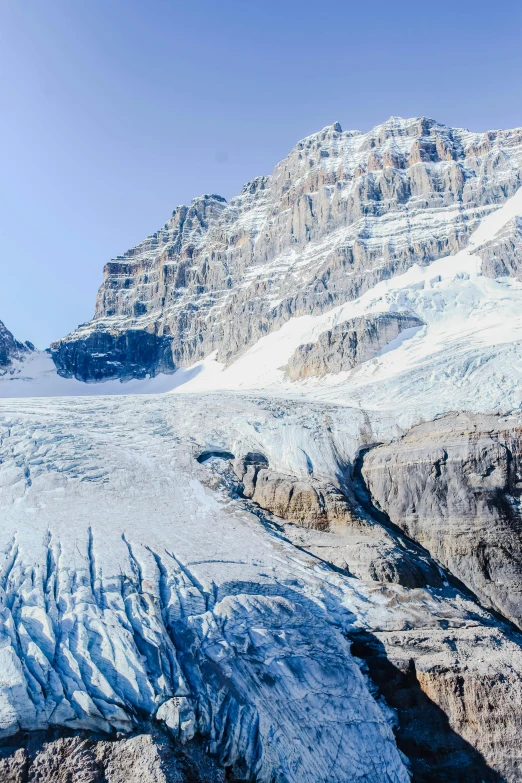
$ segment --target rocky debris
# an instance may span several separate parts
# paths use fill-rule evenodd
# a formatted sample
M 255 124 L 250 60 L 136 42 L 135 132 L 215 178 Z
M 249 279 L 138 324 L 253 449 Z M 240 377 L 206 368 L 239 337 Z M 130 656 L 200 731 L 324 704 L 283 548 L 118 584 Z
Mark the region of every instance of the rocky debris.
M 520 280 L 522 275 L 522 218 L 515 217 L 496 235 L 494 239 L 478 248 L 476 252 L 482 259 L 482 265 L 481 270 L 483 275 L 493 278 L 504 277 L 512 277 Z
M 9 745 L 0 748 L 0 780 L 4 783 L 224 783 L 226 778 L 224 770 L 196 742 L 183 746 L 172 743 L 164 734 L 152 726 L 147 732 L 125 738 L 109 739 L 87 733 L 77 734 L 58 731 L 29 733 L 18 738 L 11 738 Z
M 11 366 L 13 359 L 19 359 L 30 351 L 34 350 L 34 346 L 31 342 L 22 343 L 16 340 L 11 332 L 10 332 L 0 320 L 0 371 Z
M 339 324 L 332 329 L 321 333 L 317 341 L 299 346 L 291 358 L 286 368 L 286 374 L 292 380 L 299 380 L 312 376 L 320 376 L 330 373 L 334 374 L 349 370 L 356 366 L 377 356 L 383 348 L 405 330 L 419 328 L 424 325 L 422 320 L 413 315 L 398 313 L 382 313 L 362 316 Z
M 229 364 L 253 343 L 294 316 L 320 313 L 357 297 L 381 281 L 406 271 L 414 262 L 422 265 L 462 249 L 480 220 L 516 192 L 521 183 L 522 130 L 475 133 L 447 127 L 427 118 L 393 118 L 366 133 L 343 131 L 337 123 L 299 142 L 269 177 L 260 177 L 246 184 L 239 195 L 228 202 L 216 195 L 205 195 L 178 209 L 160 231 L 106 265 L 93 320 L 50 347 L 62 375 L 75 375 L 82 380 L 152 374 L 191 364 L 217 350 L 219 360 Z M 122 363 L 122 335 L 135 332 Z M 99 339 L 104 348 L 93 349 Z
M 522 425 L 519 416 L 508 417 L 460 414 L 446 417 L 414 427 L 400 440 L 370 450 L 365 456 L 362 473 L 375 506 L 387 515 L 393 524 L 426 549 L 485 604 L 522 627 L 522 529 L 520 507 L 522 488 Z

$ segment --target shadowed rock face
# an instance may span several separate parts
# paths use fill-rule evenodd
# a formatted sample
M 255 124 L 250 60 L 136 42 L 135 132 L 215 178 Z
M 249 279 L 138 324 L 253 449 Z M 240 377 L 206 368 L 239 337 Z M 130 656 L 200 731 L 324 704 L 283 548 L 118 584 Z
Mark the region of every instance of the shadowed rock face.
M 320 376 L 330 373 L 338 373 L 349 370 L 356 366 L 377 356 L 382 349 L 402 332 L 408 329 L 423 327 L 423 322 L 415 316 L 396 313 L 383 313 L 383 314 L 363 316 L 344 322 L 321 334 L 316 342 L 299 346 L 288 363 L 286 373 L 290 379 L 297 380 L 313 376 Z
M 373 449 L 366 455 L 362 472 L 375 505 L 385 513 L 395 525 L 424 547 L 487 605 L 522 627 L 522 520 L 520 512 L 520 499 L 522 492 L 522 427 L 518 417 L 476 416 L 460 415 L 447 417 L 413 428 L 402 440 Z
M 397 711 L 396 743 L 410 761 L 414 783 L 502 783 L 521 780 L 522 760 L 517 749 L 522 728 L 522 684 L 511 665 L 520 655 L 520 641 L 499 628 L 478 626 L 470 622 L 468 626 L 430 627 L 429 619 L 418 620 L 415 628 L 354 632 L 352 652 L 365 660 L 370 676 L 389 705 Z
M 166 336 L 158 336 L 145 330 L 129 329 L 128 331 L 120 332 L 97 330 L 87 334 L 74 344 L 64 343 L 62 349 L 53 356 L 58 371 L 64 374 L 72 374 L 79 379 L 87 381 L 99 381 L 107 377 L 107 370 L 121 378 L 144 378 L 153 366 L 156 372 L 174 372 L 174 366 L 170 349 L 171 339 Z
M 10 366 L 13 359 L 19 359 L 24 354 L 33 349 L 32 344 L 28 343 L 24 344 L 16 340 L 11 332 L 10 332 L 0 320 L 0 371 Z
M 427 118 L 408 119 L 393 118 L 365 134 L 332 125 L 298 143 L 271 175 L 250 181 L 229 203 L 219 196 L 205 195 L 177 209 L 161 230 L 106 265 L 93 320 L 51 347 L 60 372 L 87 380 L 169 371 L 174 367 L 188 365 L 218 349 L 218 360 L 229 364 L 254 342 L 295 315 L 317 314 L 359 296 L 380 281 L 406 271 L 414 262 L 423 265 L 462 248 L 482 217 L 515 193 L 521 182 L 522 130 L 475 133 L 447 127 Z M 135 339 L 123 364 L 119 336 L 133 331 Z M 102 334 L 103 348 L 90 364 L 94 332 Z M 168 339 L 165 350 L 150 350 L 150 337 Z

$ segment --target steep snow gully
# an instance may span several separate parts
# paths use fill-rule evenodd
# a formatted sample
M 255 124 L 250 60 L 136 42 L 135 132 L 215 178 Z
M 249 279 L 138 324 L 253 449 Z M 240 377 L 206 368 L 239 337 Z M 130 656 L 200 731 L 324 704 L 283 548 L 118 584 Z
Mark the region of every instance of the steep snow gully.
M 163 230 L 108 266 L 94 320 L 52 347 L 63 375 L 58 375 L 51 354 L 17 342 L 4 326 L 0 390 L 0 779 L 15 783 L 335 783 L 518 783 L 522 778 L 522 413 L 522 294 L 520 248 L 522 131 L 469 134 L 427 120 L 392 119 L 367 134 L 341 131 L 337 124 L 301 142 L 270 178 L 257 179 L 229 204 L 210 196 L 178 210 Z M 149 344 L 126 333 L 161 327 L 161 347 L 175 346 L 176 373 L 167 352 L 148 368 L 137 361 Z M 245 315 L 235 343 L 225 344 L 236 313 Z M 158 275 L 174 280 L 162 311 Z M 236 277 L 224 289 L 221 273 L 229 262 Z M 179 329 L 190 311 L 190 339 Z M 88 354 L 97 342 L 108 350 Z

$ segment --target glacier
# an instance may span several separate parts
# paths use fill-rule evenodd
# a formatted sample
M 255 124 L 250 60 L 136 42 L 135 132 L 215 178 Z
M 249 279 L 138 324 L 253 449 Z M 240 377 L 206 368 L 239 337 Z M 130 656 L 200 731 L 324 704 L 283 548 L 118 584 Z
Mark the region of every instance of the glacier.
M 0 377 L 0 739 L 56 728 L 115 737 L 157 725 L 183 746 L 198 738 L 233 780 L 285 783 L 410 781 L 415 748 L 399 726 L 401 710 L 414 710 L 419 747 L 443 712 L 450 781 L 455 757 L 462 758 L 463 781 L 517 781 L 522 773 L 522 755 L 517 738 L 522 728 L 522 650 L 518 629 L 456 581 L 442 563 L 388 524 L 367 510 L 350 530 L 305 530 L 248 499 L 233 469 L 234 460 L 260 454 L 276 475 L 347 492 L 366 449 L 396 441 L 414 426 L 450 414 L 511 416 L 510 425 L 520 427 L 522 398 L 522 284 L 518 279 L 485 277 L 479 251 L 522 213 L 522 187 L 508 199 L 482 209 L 461 249 L 377 282 L 360 295 L 318 313 L 293 316 L 225 364 L 216 350 L 171 374 L 94 383 L 58 375 L 50 353 L 37 350 L 16 358 Z M 296 348 L 354 317 L 385 312 L 411 313 L 425 324 L 403 332 L 372 359 L 345 373 L 290 382 L 284 369 Z M 438 577 L 413 586 L 356 572 L 367 552 L 419 558 Z M 385 684 L 398 676 L 415 705 L 395 703 Z M 295 251 L 284 258 L 295 273 L 312 261 Z M 393 671 L 378 672 L 384 657 L 393 662 Z

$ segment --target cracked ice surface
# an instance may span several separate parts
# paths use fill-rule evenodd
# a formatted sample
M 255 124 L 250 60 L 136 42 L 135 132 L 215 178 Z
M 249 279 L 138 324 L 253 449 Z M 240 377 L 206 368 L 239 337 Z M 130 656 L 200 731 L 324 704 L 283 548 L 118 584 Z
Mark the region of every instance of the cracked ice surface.
M 268 531 L 239 503 L 204 486 L 205 468 L 193 459 L 204 440 L 191 429 L 206 418 L 206 443 L 225 438 L 230 398 L 177 398 L 169 396 L 2 401 L 0 414 L 0 735 L 55 725 L 106 731 L 130 729 L 140 718 L 158 717 L 184 742 L 200 731 L 225 765 L 234 764 L 237 774 L 263 781 L 314 783 L 321 781 L 407 781 L 409 777 L 397 751 L 387 716 L 372 696 L 342 633 L 356 622 L 351 606 L 367 599 L 358 595 L 355 580 L 334 575 Z M 281 411 L 255 415 L 256 403 L 235 401 L 238 408 L 246 405 L 251 426 L 244 438 L 265 440 L 275 454 L 282 430 L 276 426 Z M 334 449 L 318 442 L 314 458 L 333 469 Z M 301 431 L 294 420 L 285 431 L 289 443 L 300 454 L 293 432 Z M 240 435 L 229 432 L 235 448 Z

